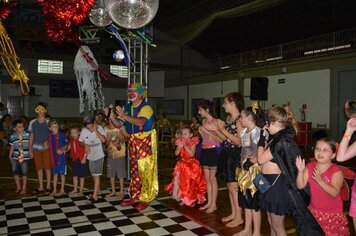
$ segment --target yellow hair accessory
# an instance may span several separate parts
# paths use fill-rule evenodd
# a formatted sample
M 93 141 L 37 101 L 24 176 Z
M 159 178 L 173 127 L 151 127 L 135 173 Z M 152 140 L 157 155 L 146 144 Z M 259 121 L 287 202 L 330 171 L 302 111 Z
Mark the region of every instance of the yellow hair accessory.
M 38 106 L 33 110 L 38 114 L 41 113 L 46 113 L 47 111 L 48 110 L 44 107 L 40 105 Z
M 258 102 L 253 102 L 251 105 L 252 110 L 255 115 L 257 113 L 257 109 L 259 109 L 259 107 Z

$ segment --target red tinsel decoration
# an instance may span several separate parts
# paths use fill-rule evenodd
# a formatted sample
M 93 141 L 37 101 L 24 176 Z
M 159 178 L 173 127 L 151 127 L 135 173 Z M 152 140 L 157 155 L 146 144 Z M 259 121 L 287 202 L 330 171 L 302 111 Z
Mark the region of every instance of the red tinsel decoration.
M 2 2 L 0 2 L 0 18 L 3 20 L 5 20 L 10 13 L 12 9 L 16 6 L 17 2 L 18 1 L 11 1 L 10 3 Z
M 74 32 L 72 27 L 77 25 L 83 22 L 86 18 L 95 1 L 96 0 L 37 0 L 42 10 L 45 20 L 45 25 L 50 39 L 54 42 L 60 43 L 64 41 L 72 41 Z

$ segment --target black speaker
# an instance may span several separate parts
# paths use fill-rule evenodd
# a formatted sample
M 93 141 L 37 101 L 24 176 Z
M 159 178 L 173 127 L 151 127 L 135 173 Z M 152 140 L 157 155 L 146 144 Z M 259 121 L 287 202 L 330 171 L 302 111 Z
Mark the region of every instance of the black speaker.
M 29 90 L 29 94 L 30 96 L 35 95 L 35 87 L 31 87 L 30 85 Z
M 250 96 L 250 100 L 268 100 L 268 78 L 266 77 L 254 77 L 252 78 L 251 79 Z

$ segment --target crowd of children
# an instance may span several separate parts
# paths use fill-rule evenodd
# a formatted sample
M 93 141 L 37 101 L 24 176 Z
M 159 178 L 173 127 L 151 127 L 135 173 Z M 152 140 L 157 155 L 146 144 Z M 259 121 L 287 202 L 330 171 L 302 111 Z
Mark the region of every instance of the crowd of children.
M 271 107 L 265 115 L 257 103 L 243 110 L 243 98 L 237 93 L 230 93 L 225 97 L 223 107 L 229 115 L 226 122 L 218 119 L 215 114 L 213 104 L 207 100 L 201 101 L 198 105 L 198 111 L 203 120 L 199 130 L 201 140 L 195 153 L 195 147 L 198 140 L 193 137 L 191 129 L 181 128 L 181 138 L 176 141 L 176 153 L 180 158 L 175 167 L 172 182 L 164 188 L 182 205 L 193 207 L 197 203 L 203 203 L 202 192 L 207 192 L 207 202 L 199 209 L 211 213 L 216 210 L 217 188 L 216 176 L 227 182 L 231 207 L 231 214 L 221 219 L 229 227 L 236 227 L 245 222 L 245 228 L 235 234 L 239 236 L 250 235 L 256 236 L 261 234 L 261 210 L 266 211 L 270 229 L 270 235 L 287 235 L 284 223 L 286 215 L 292 216 L 298 235 L 350 235 L 347 218 L 343 211 L 343 200 L 348 199 L 342 196 L 341 189 L 347 187 L 343 173 L 345 167 L 341 168 L 333 162 L 337 156 L 337 161 L 344 161 L 356 156 L 356 142 L 350 144 L 351 136 L 356 132 L 356 117 L 350 117 L 338 152 L 336 142 L 325 139 L 317 140 L 314 150 L 314 157 L 307 165 L 301 155 L 301 151 L 294 139 L 298 131 L 296 120 L 293 113 L 287 105 Z M 356 214 L 356 184 L 353 184 L 350 213 L 356 226 L 355 218 Z M 201 173 L 197 169 L 199 164 L 204 173 L 205 180 L 201 178 Z M 245 220 L 242 219 L 241 208 L 244 209 Z
M 89 203 L 98 201 L 100 193 L 100 177 L 103 172 L 104 157 L 107 156 L 107 177 L 110 178 L 112 192 L 105 197 L 112 197 L 116 195 L 115 184 L 116 177 L 120 180 L 120 189 L 119 200 L 124 199 L 124 179 L 126 175 L 125 160 L 125 132 L 115 128 L 109 122 L 105 129 L 97 123 L 102 121 L 89 116 L 83 117 L 83 129 L 79 125 L 68 128 L 67 132 L 61 129 L 58 119 L 46 119 L 47 108 L 45 103 L 40 102 L 35 109 L 37 117 L 30 122 L 27 131 L 25 129 L 23 121 L 19 119 L 12 122 L 13 132 L 9 139 L 10 148 L 9 155 L 12 173 L 16 184 L 16 192 L 22 196 L 26 195 L 27 191 L 27 178 L 29 166 L 29 160 L 34 159 L 39 186 L 32 192 L 36 194 L 49 194 L 55 196 L 60 196 L 66 194 L 65 190 L 65 186 L 68 164 L 71 165 L 73 180 L 73 189 L 69 194 L 83 195 L 85 184 L 85 179 L 88 175 L 89 171 L 93 178 L 94 188 Z M 58 179 L 60 179 L 60 188 L 57 190 Z M 44 186 L 44 173 L 46 176 L 46 186 Z M 22 176 L 22 184 L 20 184 L 20 176 Z M 66 162 L 70 159 L 70 163 Z M 51 175 L 53 176 L 52 182 Z M 51 182 L 53 183 L 52 189 Z
M 202 205 L 198 208 L 208 214 L 217 210 L 217 198 L 218 192 L 217 177 L 226 182 L 231 206 L 231 214 L 220 219 L 228 227 L 236 227 L 244 223 L 244 229 L 235 235 L 241 236 L 246 235 L 261 236 L 261 211 L 266 211 L 271 235 L 287 235 L 284 224 L 285 216 L 289 215 L 293 218 L 298 235 L 350 235 L 348 221 L 343 211 L 342 190 L 345 185 L 343 169 L 334 163 L 335 159 L 341 162 L 356 156 L 356 142 L 350 143 L 351 136 L 356 132 L 356 117 L 351 116 L 339 147 L 334 141 L 323 139 L 317 141 L 314 148 L 314 156 L 308 164 L 301 156 L 301 151 L 294 138 L 298 131 L 294 114 L 287 105 L 275 106 L 264 112 L 256 102 L 244 109 L 243 97 L 238 93 L 230 93 L 225 96 L 223 107 L 229 115 L 225 121 L 218 119 L 212 101 L 202 100 L 198 105 L 198 112 L 202 119 L 201 125 L 195 124 L 191 126 L 181 125 L 174 140 L 175 155 L 179 157 L 174 169 L 172 181 L 164 188 L 181 205 L 193 206 Z M 34 159 L 39 185 L 34 192 L 39 193 L 45 192 L 57 196 L 65 194 L 65 177 L 67 173 L 67 156 L 70 152 L 73 178 L 73 190 L 69 193 L 83 195 L 85 180 L 89 170 L 93 178 L 93 192 L 89 203 L 97 202 L 100 195 L 100 177 L 103 173 L 104 158 L 107 158 L 107 176 L 110 180 L 112 190 L 106 197 L 116 196 L 115 180 L 119 178 L 120 190 L 118 200 L 124 200 L 124 179 L 126 175 L 125 160 L 126 153 L 125 142 L 127 134 L 124 128 L 118 128 L 109 120 L 105 127 L 101 126 L 102 121 L 88 116 L 83 119 L 83 128 L 71 127 L 67 136 L 60 128 L 58 120 L 45 118 L 47 108 L 44 103 L 39 103 L 35 110 L 38 116 L 30 122 L 27 131 L 22 120 L 13 120 L 13 134 L 9 137 L 11 169 L 16 185 L 16 193 L 23 195 L 27 193 L 27 179 L 29 160 Z M 352 188 L 350 213 L 356 228 L 356 183 Z M 56 188 L 60 177 L 60 190 Z M 47 181 L 44 187 L 44 173 Z M 244 220 L 241 216 L 244 208 Z M 51 174 L 53 185 L 51 189 Z

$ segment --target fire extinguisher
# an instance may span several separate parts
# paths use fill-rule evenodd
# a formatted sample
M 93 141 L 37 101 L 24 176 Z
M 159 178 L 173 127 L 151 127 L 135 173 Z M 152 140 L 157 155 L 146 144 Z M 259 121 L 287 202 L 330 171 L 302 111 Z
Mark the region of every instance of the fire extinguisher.
M 305 115 L 305 109 L 301 109 L 301 121 L 305 121 L 305 117 L 306 113 Z

